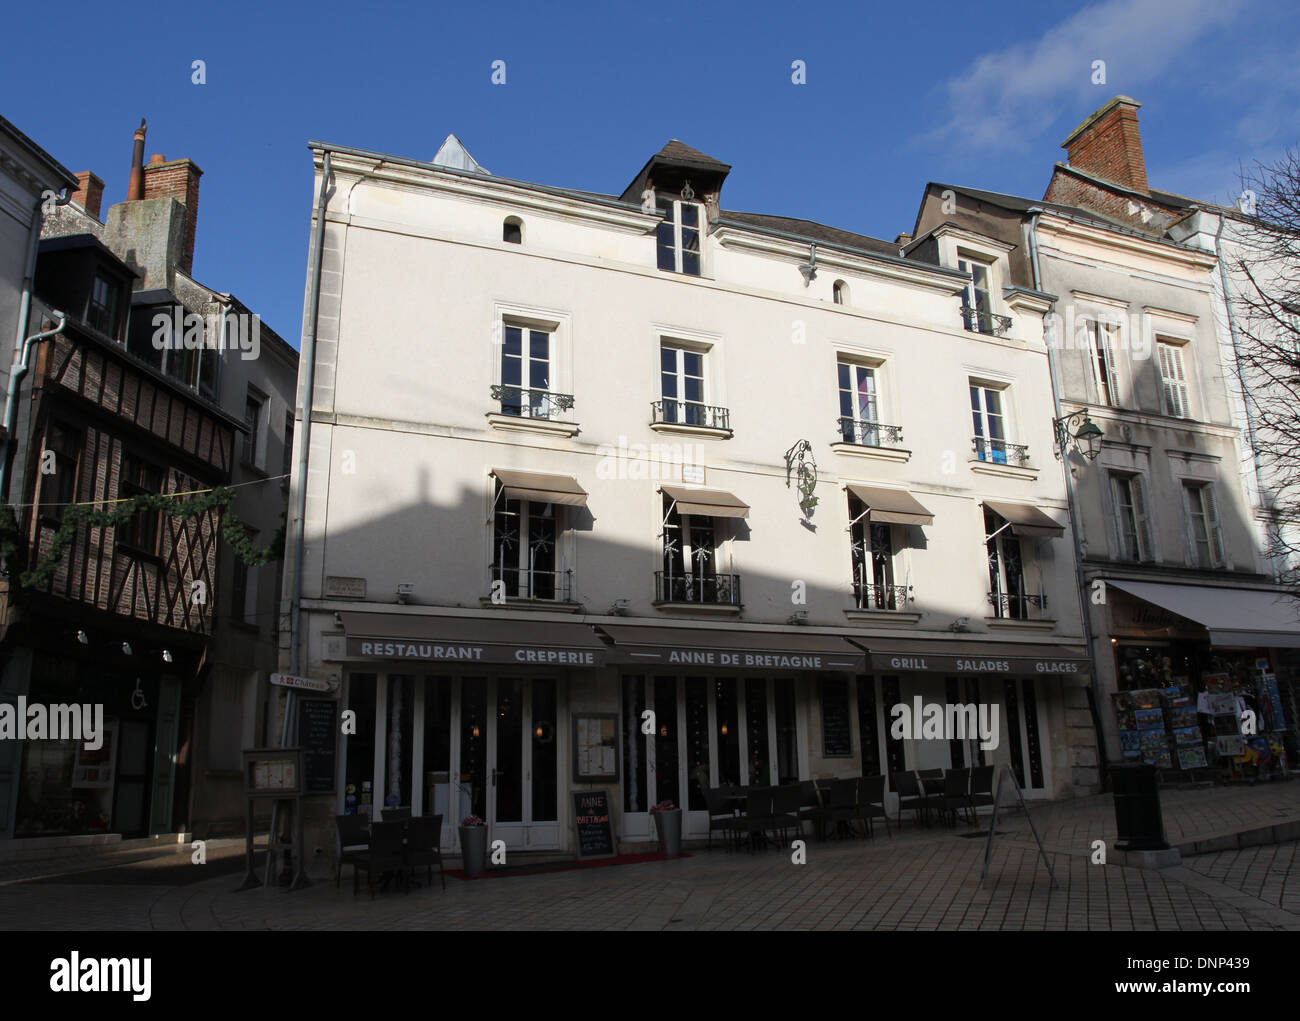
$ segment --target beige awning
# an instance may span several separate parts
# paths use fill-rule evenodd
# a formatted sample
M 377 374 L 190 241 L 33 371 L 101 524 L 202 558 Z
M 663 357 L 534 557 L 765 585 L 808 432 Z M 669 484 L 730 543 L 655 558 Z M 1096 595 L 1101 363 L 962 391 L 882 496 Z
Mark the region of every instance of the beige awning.
M 1012 533 L 1018 536 L 1044 537 L 1061 538 L 1065 529 L 1037 507 L 1029 505 L 988 501 L 984 501 L 984 506 L 993 511 L 1009 522 Z
M 874 523 L 894 523 L 912 525 L 928 525 L 933 523 L 933 515 L 906 490 L 886 489 L 851 483 L 846 488 L 866 506 L 868 520 Z
M 1087 674 L 1091 667 L 1085 647 L 991 641 L 949 641 L 941 639 L 891 639 L 853 638 L 853 643 L 869 651 L 872 669 L 884 673 L 912 673 L 1022 675 L 1064 675 Z
M 1107 584 L 1204 626 L 1209 632 L 1211 644 L 1218 646 L 1300 648 L 1300 600 L 1284 590 L 1265 590 L 1173 584 L 1147 583 L 1107 579 Z
M 356 660 L 420 660 L 434 662 L 507 664 L 513 666 L 550 666 L 599 667 L 605 665 L 607 648 L 590 626 L 577 622 L 548 622 L 478 617 L 444 617 L 431 614 L 397 614 L 344 611 L 339 614 L 346 635 L 346 657 Z
M 491 473 L 502 482 L 506 498 L 573 506 L 586 506 L 587 494 L 573 477 L 507 469 L 494 468 Z
M 685 514 L 732 518 L 746 518 L 750 507 L 728 491 L 704 489 L 694 489 L 664 485 L 660 491 L 676 502 L 678 511 Z

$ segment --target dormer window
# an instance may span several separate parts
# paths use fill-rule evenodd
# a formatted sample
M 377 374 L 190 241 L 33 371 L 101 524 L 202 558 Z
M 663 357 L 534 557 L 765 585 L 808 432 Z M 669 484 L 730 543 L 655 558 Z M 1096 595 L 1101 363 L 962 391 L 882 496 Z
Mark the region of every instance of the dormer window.
M 959 270 L 968 276 L 969 280 L 963 292 L 963 302 L 962 311 L 965 329 L 972 332 L 991 333 L 995 332 L 991 298 L 991 272 L 988 264 L 964 257 L 958 261 Z
M 119 289 L 116 283 L 102 274 L 97 273 L 93 283 L 86 318 L 87 323 L 92 327 L 110 337 L 117 340 L 117 326 L 119 306 Z
M 703 219 L 701 205 L 692 201 L 659 197 L 656 201 L 657 207 L 665 216 L 657 229 L 657 264 L 659 269 L 699 276 L 701 272 L 701 227 Z

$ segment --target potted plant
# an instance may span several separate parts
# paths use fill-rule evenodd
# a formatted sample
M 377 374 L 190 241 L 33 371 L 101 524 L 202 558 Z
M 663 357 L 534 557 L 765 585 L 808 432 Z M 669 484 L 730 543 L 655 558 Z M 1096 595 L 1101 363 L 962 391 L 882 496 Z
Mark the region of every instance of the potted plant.
M 661 854 L 667 858 L 674 858 L 681 855 L 682 811 L 670 800 L 666 800 L 652 807 L 651 812 L 657 827 Z
M 475 877 L 484 875 L 486 870 L 487 830 L 483 819 L 475 815 L 468 815 L 462 821 L 459 828 L 462 855 L 466 876 Z

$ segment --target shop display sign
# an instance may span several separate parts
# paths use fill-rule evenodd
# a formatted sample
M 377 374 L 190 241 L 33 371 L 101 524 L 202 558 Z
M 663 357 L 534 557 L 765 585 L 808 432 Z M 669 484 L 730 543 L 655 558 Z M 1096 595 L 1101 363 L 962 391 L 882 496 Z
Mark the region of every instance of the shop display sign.
M 116 744 L 117 720 L 108 720 L 103 727 L 103 738 L 100 748 L 93 750 L 87 750 L 83 742 L 76 742 L 76 754 L 71 787 L 75 789 L 107 789 L 113 786 L 114 770 L 117 748 Z
M 1221 757 L 1239 757 L 1245 755 L 1245 741 L 1240 735 L 1218 736 L 1216 740 L 1217 754 Z
M 300 749 L 292 748 L 275 749 L 253 749 L 244 751 L 245 790 L 247 794 L 269 797 L 294 797 L 301 793 L 300 780 L 302 775 Z
M 852 753 L 848 685 L 844 678 L 824 678 L 821 684 L 821 709 L 823 740 L 823 758 L 850 757 Z
M 574 714 L 574 780 L 618 780 L 618 718 L 616 714 L 587 714 Z
M 607 791 L 603 790 L 586 790 L 573 792 L 577 855 L 579 859 L 614 857 L 617 853 Z

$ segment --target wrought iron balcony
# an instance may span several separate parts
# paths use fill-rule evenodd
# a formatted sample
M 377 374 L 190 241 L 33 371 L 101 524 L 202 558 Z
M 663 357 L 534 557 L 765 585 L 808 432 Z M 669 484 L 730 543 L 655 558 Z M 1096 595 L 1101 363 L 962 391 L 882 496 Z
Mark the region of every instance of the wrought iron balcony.
M 907 604 L 912 601 L 912 586 L 864 584 L 855 583 L 854 590 L 856 607 L 862 610 L 883 610 L 892 611 L 906 609 Z
M 655 603 L 686 603 L 740 606 L 740 579 L 738 575 L 724 574 L 669 575 L 659 570 L 655 575 Z
M 998 336 L 1005 336 L 1013 325 L 1010 317 L 976 309 L 962 304 L 961 309 L 965 330 Z
M 729 430 L 729 409 L 722 407 L 710 406 L 695 402 L 671 400 L 652 401 L 652 424 L 664 423 Z
M 1046 617 L 1047 600 L 1045 594 L 1031 594 L 1025 593 L 1015 594 L 992 592 L 988 594 L 989 603 L 993 608 L 993 617 L 997 619 L 1042 620 Z
M 509 599 L 521 599 L 545 601 L 566 602 L 570 601 L 570 587 L 572 570 L 548 571 L 491 564 L 491 575 L 493 582 L 490 598 L 499 598 L 497 594 Z
M 842 416 L 836 419 L 842 442 L 863 446 L 872 447 L 898 446 L 903 440 L 902 427 Z
M 1026 467 L 1029 463 L 1028 445 L 1011 443 L 1002 439 L 990 439 L 976 436 L 972 438 L 973 449 L 978 460 L 992 463 Z
M 500 401 L 500 414 L 519 417 L 557 421 L 567 419 L 567 414 L 574 406 L 574 397 L 570 395 L 500 384 L 491 386 L 491 396 L 494 401 Z

